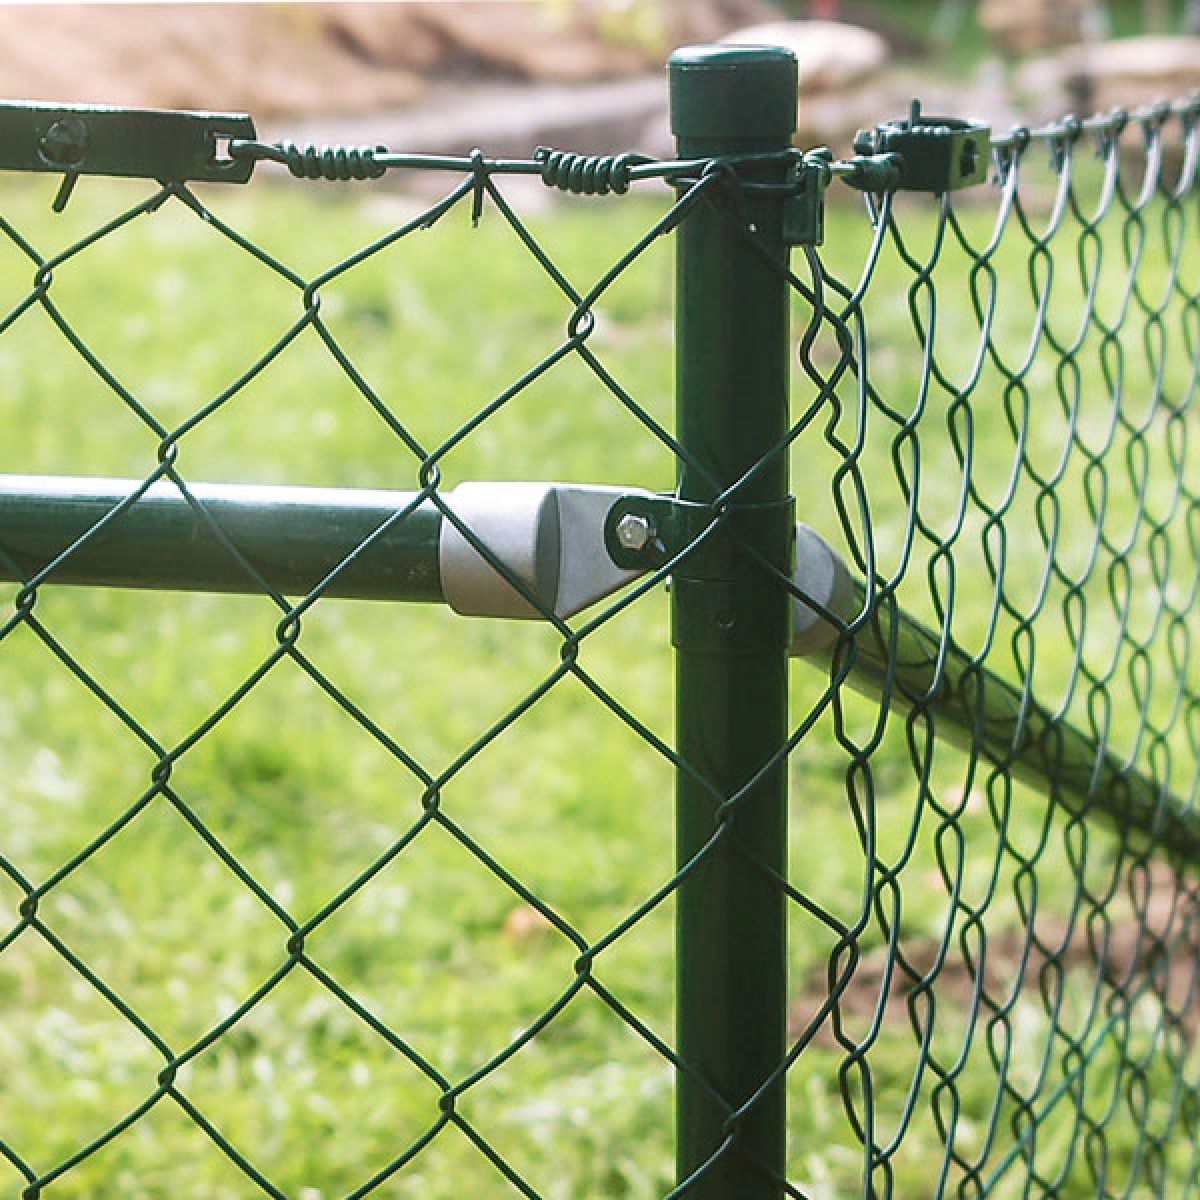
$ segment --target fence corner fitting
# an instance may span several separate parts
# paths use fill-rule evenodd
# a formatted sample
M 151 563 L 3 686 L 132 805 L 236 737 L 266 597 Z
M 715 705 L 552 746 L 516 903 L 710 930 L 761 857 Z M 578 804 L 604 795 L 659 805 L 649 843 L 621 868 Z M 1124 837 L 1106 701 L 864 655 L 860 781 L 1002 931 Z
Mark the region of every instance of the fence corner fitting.
M 777 1200 L 785 1191 L 785 912 L 787 679 L 791 537 L 792 505 L 788 487 L 789 300 L 783 188 L 745 187 L 747 183 L 784 183 L 797 112 L 797 71 L 794 55 L 779 47 L 721 45 L 683 48 L 669 62 L 671 121 L 681 159 L 727 160 L 727 166 L 677 231 L 676 302 L 676 421 L 682 456 L 677 494 L 682 502 L 709 506 L 714 522 L 730 525 L 743 552 L 680 562 L 672 587 L 672 634 L 676 652 L 677 851 L 677 1157 L 678 1193 L 696 1200 Z

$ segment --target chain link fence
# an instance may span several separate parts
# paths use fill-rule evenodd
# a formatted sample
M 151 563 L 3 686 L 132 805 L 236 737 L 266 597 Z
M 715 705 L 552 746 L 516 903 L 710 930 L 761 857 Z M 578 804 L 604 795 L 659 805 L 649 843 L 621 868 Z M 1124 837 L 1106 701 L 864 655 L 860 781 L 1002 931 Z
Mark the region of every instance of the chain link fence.
M 247 118 L 7 105 L 0 121 L 0 235 L 0 552 L 3 805 L 0 809 L 0 1184 L 10 1196 L 335 1197 L 1175 1197 L 1198 1191 L 1196 685 L 1190 616 L 1199 586 L 1191 424 L 1198 380 L 1197 104 L 1191 101 L 995 136 L 969 121 L 911 113 L 860 138 L 852 158 L 794 151 L 795 63 L 775 50 L 694 48 L 671 60 L 675 161 L 542 151 L 520 162 L 261 144 Z M 563 203 L 539 215 L 523 176 L 560 190 Z M 266 160 L 313 184 L 247 181 Z M 437 199 L 384 189 L 401 172 Z

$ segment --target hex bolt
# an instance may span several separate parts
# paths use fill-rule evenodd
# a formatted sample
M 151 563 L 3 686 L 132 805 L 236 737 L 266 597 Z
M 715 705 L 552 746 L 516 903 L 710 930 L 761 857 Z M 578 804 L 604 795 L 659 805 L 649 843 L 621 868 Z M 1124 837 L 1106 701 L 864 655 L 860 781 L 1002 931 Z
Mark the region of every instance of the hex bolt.
M 655 534 L 655 524 L 646 516 L 628 512 L 617 521 L 615 528 L 616 540 L 622 548 L 629 551 L 641 551 L 649 544 Z

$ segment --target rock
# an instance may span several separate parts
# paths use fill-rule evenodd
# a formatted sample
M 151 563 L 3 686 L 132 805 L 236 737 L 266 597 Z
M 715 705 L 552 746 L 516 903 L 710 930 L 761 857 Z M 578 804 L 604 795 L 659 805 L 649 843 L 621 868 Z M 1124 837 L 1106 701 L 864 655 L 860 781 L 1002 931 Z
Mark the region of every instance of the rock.
M 502 927 L 502 936 L 512 947 L 516 948 L 544 941 L 554 930 L 552 923 L 540 912 L 529 905 L 523 904 L 510 910 L 505 916 Z
M 1200 37 L 1167 36 L 1143 36 L 1069 47 L 1061 53 L 1027 63 L 1017 75 L 1016 84 L 1020 94 L 1060 112 L 1068 110 L 1102 112 L 1116 107 L 1133 108 L 1190 94 L 1200 89 Z
M 443 31 L 426 19 L 422 4 L 402 5 L 349 0 L 344 3 L 325 6 L 322 11 L 321 22 L 330 39 L 344 47 L 362 61 L 380 66 L 400 66 L 406 69 L 424 72 L 436 71 L 452 50 Z
M 605 154 L 631 149 L 647 153 L 674 154 L 666 121 L 666 86 L 661 69 L 652 75 L 587 84 L 511 82 L 433 84 L 422 103 L 401 110 L 337 116 L 289 114 L 260 122 L 259 134 L 267 140 L 288 138 L 301 142 L 386 145 L 412 153 L 467 154 L 477 145 L 492 157 L 525 158 L 541 143 L 585 154 Z M 519 179 L 505 179 L 504 188 L 519 186 Z M 536 188 L 546 191 L 539 179 Z
M 677 46 L 717 42 L 734 30 L 750 26 L 759 26 L 778 19 L 778 6 L 763 0 L 653 0 L 664 16 L 666 39 L 661 49 L 668 53 Z
M 134 9 L 106 5 L 0 6 L 0 72 L 6 95 L 15 99 L 111 104 L 118 106 L 238 110 L 261 114 L 281 111 L 325 109 L 342 111 L 410 103 L 424 91 L 424 81 L 414 72 L 395 66 L 384 69 L 362 60 L 351 48 L 326 38 L 320 6 L 214 4 L 210 5 L 148 5 Z
M 132 8 L 116 4 L 0 5 L 0 77 L 9 98 L 127 106 L 247 111 L 262 116 L 279 113 L 319 116 L 392 110 L 407 107 L 444 83 L 527 82 L 585 84 L 661 71 L 665 56 L 676 43 L 709 40 L 772 11 L 763 0 L 692 0 L 449 0 L 402 3 L 324 1 L 316 3 L 145 4 Z
M 796 145 L 806 148 L 824 144 L 840 155 L 850 154 L 854 132 L 885 122 L 906 119 L 913 97 L 919 97 L 927 114 L 956 116 L 982 121 L 995 130 L 1006 130 L 1018 121 L 1018 114 L 1011 104 L 1004 78 L 982 66 L 968 79 L 937 79 L 913 65 L 891 68 L 845 89 L 802 96 L 799 105 Z
M 557 3 L 532 3 L 528 0 L 481 0 L 475 3 L 437 1 L 399 7 L 419 10 L 423 22 L 439 31 L 459 54 L 471 55 L 480 62 L 523 78 L 549 82 L 591 82 L 660 69 L 667 55 L 678 45 L 714 41 L 738 26 L 766 20 L 777 11 L 764 0 L 561 0 Z
M 443 62 L 452 67 L 473 61 L 497 71 L 525 78 L 561 82 L 581 82 L 615 77 L 643 70 L 648 66 L 648 51 L 603 38 L 597 26 L 587 19 L 586 11 L 575 6 L 535 5 L 517 0 L 488 0 L 482 3 L 433 3 L 408 6 L 427 27 L 442 37 L 450 50 Z
M 888 56 L 887 44 L 881 36 L 865 28 L 831 21 L 772 22 L 740 29 L 722 39 L 726 43 L 786 46 L 796 55 L 799 67 L 800 93 L 805 95 L 842 90 L 878 72 L 886 63 Z

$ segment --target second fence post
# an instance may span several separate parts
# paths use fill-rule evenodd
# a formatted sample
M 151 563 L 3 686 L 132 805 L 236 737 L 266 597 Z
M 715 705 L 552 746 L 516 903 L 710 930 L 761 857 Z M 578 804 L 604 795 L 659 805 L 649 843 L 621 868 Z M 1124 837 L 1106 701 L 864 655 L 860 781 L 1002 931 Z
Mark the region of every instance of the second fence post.
M 674 575 L 672 623 L 676 650 L 677 817 L 677 854 L 683 876 L 677 895 L 677 1052 L 682 1063 L 677 1090 L 677 1194 L 696 1200 L 776 1200 L 784 1194 L 785 1105 L 781 1068 L 786 1052 L 786 911 L 780 880 L 786 868 L 787 649 L 792 508 L 788 490 L 789 300 L 781 191 L 752 185 L 784 182 L 797 102 L 796 63 L 789 51 L 771 47 L 716 46 L 680 49 L 669 61 L 672 123 L 681 159 L 732 159 L 715 167 L 723 177 L 680 225 L 677 248 L 677 429 L 682 455 L 678 499 L 721 523 Z

